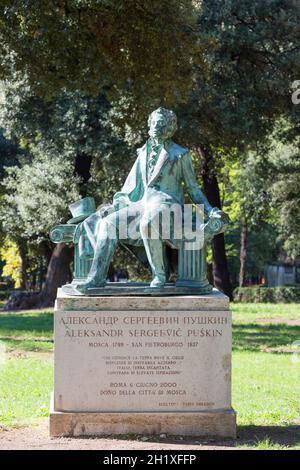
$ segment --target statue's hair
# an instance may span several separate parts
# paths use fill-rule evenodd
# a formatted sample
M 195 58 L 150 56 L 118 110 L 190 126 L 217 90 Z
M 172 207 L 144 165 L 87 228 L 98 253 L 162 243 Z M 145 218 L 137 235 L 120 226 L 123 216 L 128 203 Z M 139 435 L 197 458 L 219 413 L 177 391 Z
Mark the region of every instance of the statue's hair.
M 150 126 L 152 117 L 155 114 L 161 114 L 165 119 L 167 123 L 168 131 L 168 137 L 172 137 L 176 131 L 177 129 L 177 117 L 174 111 L 166 109 L 167 108 L 160 107 L 154 111 L 149 115 L 148 122 L 148 126 Z

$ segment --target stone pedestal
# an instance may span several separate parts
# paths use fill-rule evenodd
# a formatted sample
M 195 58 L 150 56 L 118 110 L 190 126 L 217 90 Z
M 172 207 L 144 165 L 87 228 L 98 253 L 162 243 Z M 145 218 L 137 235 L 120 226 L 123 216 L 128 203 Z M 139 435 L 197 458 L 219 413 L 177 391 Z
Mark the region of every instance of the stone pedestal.
M 214 289 L 212 294 L 204 296 L 138 297 L 74 297 L 58 292 L 55 311 L 55 370 L 54 391 L 50 414 L 50 436 L 70 436 L 133 433 L 236 437 L 235 413 L 231 407 L 231 316 L 227 297 Z

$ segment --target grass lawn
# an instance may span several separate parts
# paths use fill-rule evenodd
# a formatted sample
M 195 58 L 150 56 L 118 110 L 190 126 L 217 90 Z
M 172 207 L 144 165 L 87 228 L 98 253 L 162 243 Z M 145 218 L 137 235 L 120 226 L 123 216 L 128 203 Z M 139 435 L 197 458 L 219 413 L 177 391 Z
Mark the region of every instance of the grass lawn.
M 47 417 L 49 413 L 49 395 L 52 388 L 53 376 L 53 364 L 51 358 L 31 358 L 22 357 L 13 357 L 7 361 L 2 367 L 0 375 L 0 426 L 7 427 L 16 425 L 31 424 L 37 423 L 38 418 Z
M 11 312 L 0 312 L 0 341 L 4 342 L 9 352 L 17 349 L 23 351 L 53 351 L 53 312 L 48 310 L 37 310 L 39 311 Z
M 300 338 L 300 325 L 295 320 L 300 320 L 300 304 L 275 305 L 269 304 L 232 304 L 234 326 L 233 331 L 233 406 L 237 412 L 238 424 L 239 446 L 261 449 L 295 448 L 300 449 L 300 362 L 292 361 L 292 343 Z M 35 423 L 40 418 L 48 416 L 50 393 L 52 389 L 53 371 L 52 356 L 53 342 L 52 338 L 53 322 L 53 313 L 49 310 L 25 312 L 0 312 L 0 426 L 7 427 Z M 8 354 L 2 354 L 5 348 Z
M 272 319 L 295 320 L 300 320 L 300 304 L 279 304 L 257 303 L 232 303 L 231 307 L 233 314 L 234 322 L 250 322 L 262 319 Z
M 233 316 L 233 407 L 237 411 L 238 433 L 241 438 L 247 435 L 252 434 L 256 442 L 255 447 L 259 449 L 270 449 L 289 448 L 300 449 L 300 363 L 292 360 L 293 349 L 292 345 L 294 341 L 300 340 L 300 304 L 246 304 L 239 303 L 231 305 Z

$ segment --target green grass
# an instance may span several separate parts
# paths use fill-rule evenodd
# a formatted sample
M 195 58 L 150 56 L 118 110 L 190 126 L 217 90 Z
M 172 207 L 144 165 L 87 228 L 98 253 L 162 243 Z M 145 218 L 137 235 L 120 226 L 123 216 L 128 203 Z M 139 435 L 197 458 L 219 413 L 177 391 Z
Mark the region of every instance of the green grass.
M 48 310 L 39 310 L 41 311 L 11 312 L 5 312 L 0 314 L 0 328 L 1 336 L 8 335 L 39 336 L 46 336 L 51 338 L 53 334 L 53 313 Z
M 300 339 L 300 326 L 291 326 L 283 324 L 270 325 L 266 324 L 261 325 L 254 323 L 239 323 L 233 325 L 233 350 L 248 351 L 288 352 L 292 351 L 292 343 L 295 341 Z
M 241 426 L 282 426 L 298 423 L 300 426 L 300 364 L 292 362 L 290 354 L 282 354 L 258 353 L 243 351 L 238 351 L 233 353 L 233 406 L 238 412 L 238 424 Z
M 53 312 L 48 310 L 38 310 L 40 311 L 17 312 L 4 312 L 0 313 L 0 340 L 5 343 L 9 351 L 16 349 L 27 351 L 49 351 L 53 350 Z
M 251 322 L 256 321 L 262 319 L 276 319 L 291 320 L 300 319 L 300 304 L 273 304 L 257 303 L 253 304 L 249 303 L 231 303 L 231 308 L 233 316 L 234 323 L 241 322 Z
M 53 352 L 53 341 L 39 341 L 35 339 L 21 339 L 23 340 L 17 339 L 4 339 L 6 340 L 1 339 L 1 342 L 5 344 L 8 352 L 16 350 L 31 352 Z
M 52 388 L 53 376 L 53 365 L 51 359 L 39 359 L 31 358 L 23 359 L 11 358 L 0 368 L 0 425 L 2 427 L 36 423 L 39 418 L 47 417 L 49 413 L 49 408 L 50 392 Z
M 300 304 L 254 304 L 232 303 L 231 305 L 233 320 L 233 346 L 234 350 L 252 351 L 285 352 L 291 352 L 291 346 L 293 342 L 300 339 L 300 325 L 291 325 L 284 323 L 288 320 L 296 320 L 300 321 Z M 276 324 L 269 324 L 270 320 L 276 320 Z
M 273 441 L 268 438 L 267 438 L 260 441 L 258 442 L 256 446 L 256 449 L 259 450 L 286 450 L 287 448 L 287 447 L 273 442 Z
M 248 450 L 254 447 L 255 447 L 256 450 L 288 450 L 289 448 L 288 446 L 279 444 L 279 443 L 274 442 L 268 437 L 265 438 L 261 440 L 256 440 L 256 442 L 251 445 L 245 445 L 240 447 L 243 449 Z M 294 446 L 293 445 L 293 450 L 298 450 L 299 448 L 300 447 Z
M 238 428 L 238 445 L 246 448 L 267 449 L 300 449 L 300 362 L 293 362 L 290 352 L 293 341 L 300 340 L 300 326 L 284 324 L 285 320 L 300 319 L 300 304 L 277 305 L 267 304 L 232 304 L 234 326 L 233 331 L 233 406 L 237 412 Z M 4 365 L 0 369 L 0 426 L 12 426 L 35 423 L 39 418 L 48 416 L 50 394 L 53 387 L 53 368 L 51 356 L 42 353 L 52 350 L 53 313 L 49 310 L 30 312 L 0 312 L 0 339 L 10 353 Z M 259 319 L 282 319 L 281 324 L 258 323 Z M 14 356 L 20 352 L 25 351 L 18 357 Z

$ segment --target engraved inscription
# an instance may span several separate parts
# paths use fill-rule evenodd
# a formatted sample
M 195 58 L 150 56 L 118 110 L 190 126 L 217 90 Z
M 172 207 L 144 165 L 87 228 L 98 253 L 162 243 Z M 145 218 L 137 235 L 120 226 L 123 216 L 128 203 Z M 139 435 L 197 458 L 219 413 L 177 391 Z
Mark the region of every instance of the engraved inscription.
M 57 312 L 56 329 L 59 333 L 59 340 L 69 353 L 79 358 L 79 364 L 84 364 L 86 382 L 92 382 L 89 393 L 93 393 L 91 409 L 108 410 L 199 410 L 226 407 L 226 401 L 230 400 L 230 390 L 226 384 L 226 395 L 224 399 L 218 400 L 216 396 L 215 377 L 221 377 L 230 374 L 230 361 L 221 360 L 226 354 L 230 359 L 231 345 L 231 328 L 229 312 L 178 312 L 174 314 L 149 311 L 141 312 L 88 312 Z M 69 360 L 71 366 L 69 378 L 79 395 L 83 384 L 76 383 L 77 371 L 76 362 Z

